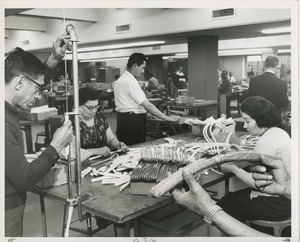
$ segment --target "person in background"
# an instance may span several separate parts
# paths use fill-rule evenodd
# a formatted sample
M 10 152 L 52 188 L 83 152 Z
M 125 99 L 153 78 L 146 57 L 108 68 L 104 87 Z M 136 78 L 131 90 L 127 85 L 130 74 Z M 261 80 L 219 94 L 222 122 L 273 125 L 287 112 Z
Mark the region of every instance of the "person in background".
M 126 151 L 128 148 L 124 143 L 119 141 L 114 134 L 108 124 L 104 115 L 102 114 L 100 105 L 99 104 L 99 96 L 98 91 L 90 87 L 84 87 L 79 89 L 79 112 L 80 126 L 81 156 L 81 160 L 83 161 L 92 156 L 98 156 L 107 157 L 111 155 L 111 150 L 119 150 Z M 72 144 L 75 148 L 74 138 Z M 76 149 L 71 149 L 74 151 Z
M 231 116 L 230 111 L 230 104 L 231 100 L 232 92 L 230 81 L 228 78 L 228 75 L 226 70 L 223 70 L 221 73 L 221 82 L 219 88 L 219 94 L 226 94 L 226 113 L 227 117 L 229 117 Z
M 229 81 L 231 85 L 237 84 L 236 83 L 236 79 L 232 74 L 232 72 L 229 72 Z
M 176 70 L 176 74 L 178 78 L 178 83 L 176 87 L 179 89 L 186 89 L 187 87 L 187 82 L 185 74 L 183 72 L 183 67 L 181 66 L 179 66 L 177 72 Z
M 247 71 L 247 77 L 245 77 L 242 81 L 242 86 L 249 88 L 249 84 L 252 77 L 254 77 L 254 72 L 253 71 L 249 71 L 248 73 Z
M 149 73 L 148 76 L 148 82 L 147 91 L 151 92 L 153 90 L 158 90 L 159 88 L 159 84 L 158 80 L 154 77 L 152 73 Z
M 183 168 L 183 177 L 188 185 L 189 189 L 179 188 L 175 189 L 171 193 L 176 203 L 197 214 L 204 217 L 206 222 L 216 227 L 228 236 L 232 236 L 243 237 L 248 236 L 257 237 L 268 236 L 270 235 L 255 230 L 232 217 L 228 214 L 212 200 L 207 192 L 199 184 L 188 169 L 189 168 Z M 266 158 L 261 154 L 261 164 L 250 168 L 255 185 L 259 191 L 272 195 L 276 195 L 291 200 L 291 178 L 282 161 L 277 159 L 271 160 Z
M 117 74 L 114 76 L 115 80 L 119 80 L 117 79 L 121 76 Z
M 184 76 L 183 69 L 183 67 L 181 66 L 179 66 L 177 72 L 175 73 L 179 76 Z
M 71 121 L 66 122 L 62 127 L 56 130 L 50 143 L 46 148 L 36 159 L 29 163 L 25 155 L 23 139 L 18 116 L 18 109 L 26 109 L 34 105 L 36 99 L 40 99 L 46 83 L 46 79 L 51 80 L 55 68 L 59 62 L 64 57 L 66 50 L 70 48 L 69 40 L 69 36 L 64 35 L 57 38 L 53 45 L 53 52 L 44 64 L 36 57 L 30 53 L 18 47 L 9 52 L 5 60 L 5 237 L 23 237 L 23 218 L 27 194 L 27 192 L 47 174 L 59 158 L 59 153 L 72 141 L 72 126 Z
M 223 171 L 232 172 L 242 181 L 250 187 L 248 188 L 226 194 L 217 204 L 227 213 L 236 219 L 242 222 L 253 220 L 264 220 L 275 221 L 287 219 L 291 213 L 291 204 L 289 199 L 284 198 L 267 194 L 258 190 L 252 177 L 252 174 L 234 165 L 222 165 L 221 167 Z M 288 134 L 282 129 L 278 127 L 281 123 L 281 119 L 276 111 L 275 107 L 270 101 L 258 96 L 246 98 L 241 105 L 241 113 L 245 122 L 244 126 L 251 135 L 258 136 L 258 140 L 254 148 L 255 153 L 270 155 L 279 157 L 283 162 L 289 174 L 291 173 L 291 140 Z M 241 147 L 239 150 L 244 151 Z
M 291 70 L 288 70 L 284 79 L 287 84 L 288 95 L 290 98 L 291 94 Z
M 133 53 L 130 57 L 127 64 L 127 69 L 115 83 L 114 88 L 115 103 L 117 112 L 117 135 L 119 140 L 129 145 L 145 142 L 146 138 L 146 121 L 147 123 L 146 113 L 148 112 L 158 118 L 172 122 L 178 122 L 181 117 L 171 116 L 166 116 L 151 103 L 147 99 L 137 80 L 144 72 L 144 68 L 146 67 L 146 56 L 141 53 Z
M 282 112 L 289 104 L 287 93 L 287 83 L 280 79 L 276 77 L 275 72 L 279 62 L 278 58 L 274 56 L 268 56 L 265 61 L 264 66 L 265 64 L 265 71 L 263 74 L 253 77 L 250 82 L 248 91 L 247 96 L 249 97 L 256 96 L 260 96 L 272 102 L 275 106 L 278 112 Z

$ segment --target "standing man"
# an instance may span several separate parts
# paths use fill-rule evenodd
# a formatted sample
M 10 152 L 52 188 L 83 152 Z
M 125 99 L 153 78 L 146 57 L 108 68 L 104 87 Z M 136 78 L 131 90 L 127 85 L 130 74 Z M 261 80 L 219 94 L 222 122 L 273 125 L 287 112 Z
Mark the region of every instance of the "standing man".
M 249 85 L 248 94 L 249 97 L 254 96 L 261 96 L 270 101 L 275 105 L 276 109 L 280 112 L 289 105 L 289 102 L 287 94 L 287 84 L 283 81 L 275 76 L 276 68 L 279 62 L 278 58 L 273 56 L 268 56 L 265 61 L 265 72 L 262 74 L 251 78 Z
M 27 160 L 24 154 L 24 148 L 23 139 L 18 117 L 18 108 L 22 109 L 30 107 L 34 104 L 36 99 L 40 99 L 45 86 L 45 73 L 49 74 L 63 57 L 68 46 L 68 40 L 60 37 L 54 42 L 54 52 L 46 62 L 47 68 L 40 60 L 30 53 L 18 48 L 11 51 L 7 56 L 5 60 L 5 237 L 19 237 L 23 236 L 23 218 L 27 192 L 48 173 L 58 159 L 60 151 L 72 141 L 72 127 L 71 120 L 67 122 L 53 134 L 53 138 L 50 144 L 43 153 L 30 163 Z
M 127 64 L 127 69 L 115 83 L 114 86 L 114 92 L 117 115 L 117 130 L 116 132 L 119 140 L 129 145 L 145 142 L 146 138 L 146 120 L 147 122 L 146 113 L 148 112 L 158 118 L 168 121 L 179 121 L 181 117 L 169 117 L 161 112 L 151 103 L 147 99 L 137 80 L 144 72 L 146 64 L 146 56 L 141 53 L 133 53 L 130 57 Z

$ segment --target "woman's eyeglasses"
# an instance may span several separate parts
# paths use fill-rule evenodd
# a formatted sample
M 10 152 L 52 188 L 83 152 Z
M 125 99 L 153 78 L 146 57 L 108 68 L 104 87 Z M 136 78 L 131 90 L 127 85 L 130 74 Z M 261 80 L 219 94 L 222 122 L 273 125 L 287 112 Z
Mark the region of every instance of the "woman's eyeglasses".
M 22 76 L 34 83 L 38 86 L 38 90 L 35 92 L 38 93 L 40 96 L 42 94 L 45 89 L 46 89 L 44 85 L 38 83 L 32 79 L 24 75 L 20 75 Z
M 92 112 L 93 111 L 98 109 L 100 105 L 94 106 L 90 106 L 82 105 L 84 106 L 90 111 Z

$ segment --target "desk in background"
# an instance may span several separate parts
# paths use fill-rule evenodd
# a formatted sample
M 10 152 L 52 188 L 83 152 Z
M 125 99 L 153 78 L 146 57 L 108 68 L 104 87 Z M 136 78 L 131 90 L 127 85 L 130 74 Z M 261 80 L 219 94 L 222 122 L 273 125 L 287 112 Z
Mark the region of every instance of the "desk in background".
M 162 104 L 159 105 L 161 110 L 164 112 L 165 109 L 167 112 L 171 110 L 182 110 L 185 112 L 186 116 L 192 115 L 200 117 L 201 117 L 202 121 L 211 116 L 215 116 L 216 119 L 218 115 L 218 110 L 219 104 L 217 101 L 213 100 L 197 100 L 193 103 L 189 104 L 178 104 L 174 102 L 176 101 L 167 101 Z
M 50 136 L 49 123 L 49 119 L 45 119 L 47 120 L 36 121 L 22 120 L 20 120 L 20 125 L 21 129 L 25 132 L 25 136 L 27 151 L 28 154 L 30 154 L 34 153 L 33 148 L 32 129 L 32 125 L 40 124 L 44 124 L 45 130 L 45 143 L 46 145 L 50 143 Z
M 100 182 L 92 183 L 90 177 L 85 177 L 82 181 L 82 195 L 86 194 L 91 195 L 89 199 L 83 202 L 81 206 L 83 211 L 89 214 L 95 215 L 111 221 L 118 224 L 126 224 L 126 228 L 128 228 L 130 236 L 139 236 L 138 220 L 140 217 L 150 212 L 174 203 L 173 197 L 165 196 L 158 198 L 153 198 L 143 195 L 131 195 L 128 187 L 121 192 L 119 192 L 119 187 L 112 185 L 102 185 Z M 63 204 L 66 210 L 68 195 L 68 184 L 63 185 L 46 189 L 36 187 L 31 191 L 40 196 L 43 228 L 43 235 L 47 237 L 46 217 L 44 203 L 44 198 L 47 198 Z M 202 187 L 206 188 L 222 181 L 227 181 L 233 174 L 221 175 L 212 173 L 213 175 L 205 176 L 205 180 Z M 183 140 L 187 143 L 194 142 L 197 136 L 194 136 L 190 133 L 175 136 L 171 137 L 176 140 Z M 152 143 L 155 144 L 161 144 L 166 142 L 162 139 L 159 139 Z M 139 147 L 141 144 L 133 147 Z M 228 182 L 226 182 L 226 186 L 228 186 Z M 74 192 L 75 190 L 75 183 L 74 185 Z

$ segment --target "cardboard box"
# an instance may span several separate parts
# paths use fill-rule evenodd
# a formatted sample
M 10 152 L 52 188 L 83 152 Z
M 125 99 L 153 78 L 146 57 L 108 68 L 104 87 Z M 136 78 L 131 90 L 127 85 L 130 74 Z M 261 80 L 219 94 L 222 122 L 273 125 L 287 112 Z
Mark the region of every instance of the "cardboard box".
M 56 164 L 36 185 L 41 188 L 47 188 L 61 185 L 69 183 L 68 182 L 68 166 L 66 165 L 60 164 Z M 71 162 L 72 170 L 72 182 L 76 181 L 75 180 L 76 171 L 74 170 L 76 169 L 75 165 L 75 161 L 73 161 Z
M 58 115 L 58 114 L 57 110 L 49 111 L 50 112 L 34 113 L 30 113 L 30 110 L 22 110 L 18 112 L 18 113 L 20 120 L 24 120 L 39 121 L 46 120 L 50 118 L 52 116 Z

